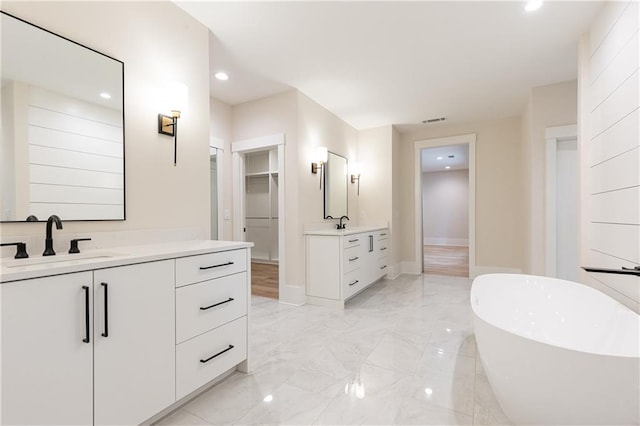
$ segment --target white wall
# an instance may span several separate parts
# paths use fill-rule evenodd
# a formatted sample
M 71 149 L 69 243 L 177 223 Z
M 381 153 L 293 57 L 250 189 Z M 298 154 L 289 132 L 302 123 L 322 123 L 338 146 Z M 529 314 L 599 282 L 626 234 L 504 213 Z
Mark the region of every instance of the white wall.
M 428 126 L 418 131 L 402 134 L 401 141 L 401 177 L 402 187 L 401 208 L 403 220 L 400 238 L 396 241 L 401 245 L 400 254 L 402 261 L 421 265 L 421 259 L 415 259 L 416 238 L 423 238 L 414 228 L 415 203 L 421 203 L 414 196 L 414 168 L 415 160 L 414 145 L 416 141 L 473 133 L 477 133 L 476 148 L 476 252 L 475 265 L 486 270 L 495 269 L 522 270 L 524 263 L 524 249 L 526 242 L 523 227 L 522 165 L 521 142 L 521 117 L 514 117 L 501 120 L 453 125 L 438 125 Z
M 579 141 L 582 186 L 581 193 L 581 260 L 583 265 L 616 269 L 640 265 L 640 95 L 639 34 L 640 20 L 639 3 L 634 1 L 608 2 L 581 42 L 579 75 L 580 103 Z M 611 275 L 582 272 L 582 281 L 606 293 L 640 313 L 640 278 L 632 276 Z
M 450 171 L 427 172 L 422 174 L 423 238 L 425 245 L 439 245 L 468 246 L 469 194 L 469 170 L 452 170 Z
M 523 172 L 524 218 L 528 243 L 526 247 L 525 271 L 534 274 L 545 275 L 545 179 L 546 163 L 545 159 L 546 145 L 545 129 L 549 127 L 577 124 L 577 81 L 564 82 L 532 88 L 530 95 L 522 120 L 522 126 L 528 133 L 523 132 L 522 146 L 523 162 L 522 168 Z
M 189 228 L 206 239 L 209 234 L 209 75 L 208 29 L 170 2 L 20 2 L 2 1 L 3 10 L 123 61 L 125 73 L 125 159 L 127 220 L 119 222 L 65 222 L 63 231 L 56 231 L 56 243 L 61 251 L 68 249 L 68 240 L 73 235 L 117 234 L 121 243 L 142 243 L 142 237 L 148 241 L 149 232 L 136 232 L 142 230 L 157 230 L 157 238 L 168 236 L 180 237 L 180 229 Z M 188 110 L 179 121 L 178 164 L 174 168 L 172 139 L 157 133 L 157 116 L 160 106 L 160 91 L 168 81 L 179 81 L 189 86 Z M 0 224 L 3 242 L 14 236 L 32 236 L 35 245 L 28 248 L 36 254 L 44 248 L 44 227 L 42 223 Z M 91 244 L 99 244 L 97 237 Z

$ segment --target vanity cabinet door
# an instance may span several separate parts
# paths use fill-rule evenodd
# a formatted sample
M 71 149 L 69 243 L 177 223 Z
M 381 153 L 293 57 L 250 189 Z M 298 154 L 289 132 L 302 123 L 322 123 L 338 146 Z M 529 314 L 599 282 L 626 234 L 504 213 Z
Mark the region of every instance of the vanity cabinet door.
M 92 304 L 92 272 L 83 272 L 0 284 L 2 339 L 1 375 L 2 395 L 1 424 L 61 425 L 92 424 L 93 385 L 92 372 L 93 363 Z
M 174 259 L 94 271 L 95 336 L 95 388 L 95 424 L 138 424 L 161 411 L 175 401 L 175 308 Z M 105 311 L 105 293 L 107 300 Z

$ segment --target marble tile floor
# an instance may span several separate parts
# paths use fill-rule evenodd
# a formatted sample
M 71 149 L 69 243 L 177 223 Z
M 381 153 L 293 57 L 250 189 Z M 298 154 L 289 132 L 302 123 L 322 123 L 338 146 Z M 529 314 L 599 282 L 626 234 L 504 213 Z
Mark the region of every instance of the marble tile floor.
M 471 279 L 423 274 L 380 281 L 348 302 L 344 311 L 308 305 L 297 307 L 280 304 L 275 300 L 253 296 L 252 301 L 250 336 L 250 354 L 253 372 L 247 375 L 237 372 L 158 422 L 159 425 L 273 424 L 311 425 L 392 425 L 396 424 L 445 425 L 500 425 L 509 424 L 496 401 L 477 356 L 472 326 L 472 312 L 468 301 Z

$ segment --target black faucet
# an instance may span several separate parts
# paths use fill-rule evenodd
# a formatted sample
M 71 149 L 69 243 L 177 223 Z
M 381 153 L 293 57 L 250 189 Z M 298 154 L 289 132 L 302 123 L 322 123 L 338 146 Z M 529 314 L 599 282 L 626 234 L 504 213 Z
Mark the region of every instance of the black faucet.
M 47 221 L 46 229 L 45 250 L 43 253 L 43 256 L 50 256 L 56 254 L 53 248 L 52 228 L 52 224 L 55 222 L 57 230 L 63 229 L 62 222 L 57 215 L 51 215 Z
M 343 219 L 350 220 L 348 216 L 344 215 L 340 218 L 340 223 L 336 225 L 337 227 L 337 229 L 344 229 L 346 228 L 346 224 L 343 224 L 342 221 Z

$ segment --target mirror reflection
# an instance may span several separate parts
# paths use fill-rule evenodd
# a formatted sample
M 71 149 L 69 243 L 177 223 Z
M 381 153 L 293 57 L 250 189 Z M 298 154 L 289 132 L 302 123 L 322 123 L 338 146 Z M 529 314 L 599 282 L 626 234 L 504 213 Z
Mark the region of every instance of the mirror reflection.
M 346 158 L 332 152 L 328 152 L 327 162 L 324 165 L 325 170 L 324 179 L 324 217 L 330 216 L 334 218 L 339 218 L 344 215 L 348 215 L 348 205 L 347 178 L 348 170 Z
M 33 220 L 46 221 L 51 214 L 56 214 L 64 220 L 125 220 L 123 86 L 123 63 L 112 58 L 2 12 L 1 17 L 1 95 L 2 100 L 0 158 L 0 217 L 3 222 Z

